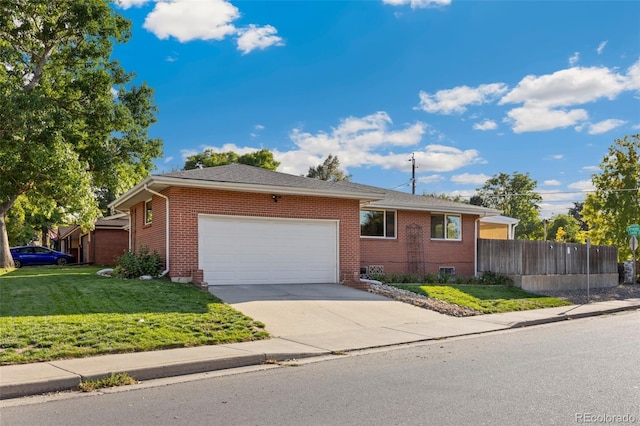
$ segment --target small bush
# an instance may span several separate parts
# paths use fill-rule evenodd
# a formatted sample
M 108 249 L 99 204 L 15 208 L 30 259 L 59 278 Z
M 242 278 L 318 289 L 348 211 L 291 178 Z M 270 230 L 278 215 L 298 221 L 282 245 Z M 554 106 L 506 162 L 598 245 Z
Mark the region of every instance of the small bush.
M 513 285 L 513 280 L 506 276 L 497 274 L 490 272 L 485 272 L 479 277 L 470 277 L 454 276 L 446 274 L 433 274 L 419 275 L 406 273 L 404 274 L 375 274 L 369 278 L 388 284 L 444 284 L 467 285 L 502 285 L 509 286 Z
M 115 277 L 128 279 L 131 278 L 137 278 L 143 275 L 157 276 L 161 273 L 162 267 L 162 259 L 155 249 L 153 253 L 149 253 L 149 249 L 143 245 L 139 250 L 137 254 L 129 251 L 118 257 L 118 265 L 114 268 L 113 275 Z
M 513 280 L 506 276 L 487 271 L 482 273 L 478 280 L 478 283 L 484 285 L 502 285 L 509 286 L 513 285 Z

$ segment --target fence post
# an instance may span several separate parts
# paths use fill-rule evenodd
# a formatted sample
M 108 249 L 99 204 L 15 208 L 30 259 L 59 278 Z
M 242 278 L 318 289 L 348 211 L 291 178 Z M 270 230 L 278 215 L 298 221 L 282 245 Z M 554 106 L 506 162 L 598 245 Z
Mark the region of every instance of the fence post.
M 590 246 L 591 244 L 590 237 L 587 237 L 587 242 L 586 240 L 587 248 L 587 299 L 587 304 L 590 303 L 589 286 L 590 288 Z

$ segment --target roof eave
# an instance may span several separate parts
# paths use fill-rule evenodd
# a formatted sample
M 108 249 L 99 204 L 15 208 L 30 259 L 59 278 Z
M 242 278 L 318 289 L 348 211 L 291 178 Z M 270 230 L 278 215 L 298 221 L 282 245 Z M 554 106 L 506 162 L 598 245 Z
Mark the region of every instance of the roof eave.
M 180 187 L 223 190 L 243 192 L 261 193 L 283 195 L 301 195 L 319 197 L 324 197 L 359 200 L 364 200 L 368 202 L 380 200 L 384 198 L 384 194 L 380 193 L 366 192 L 352 192 L 336 191 L 308 188 L 302 188 L 273 185 L 260 185 L 230 182 L 210 181 L 160 176 L 152 176 L 147 178 L 133 188 L 111 203 L 107 206 L 120 211 L 122 207 L 127 208 L 131 206 L 128 202 L 132 200 L 142 192 L 146 192 L 146 187 L 159 192 L 171 186 Z
M 393 203 L 382 203 L 376 202 L 375 205 L 369 205 L 373 208 L 390 209 L 401 210 L 420 211 L 442 213 L 455 213 L 473 215 L 483 217 L 500 215 L 501 211 L 494 209 L 488 208 L 480 210 L 480 209 L 451 206 L 421 205 Z

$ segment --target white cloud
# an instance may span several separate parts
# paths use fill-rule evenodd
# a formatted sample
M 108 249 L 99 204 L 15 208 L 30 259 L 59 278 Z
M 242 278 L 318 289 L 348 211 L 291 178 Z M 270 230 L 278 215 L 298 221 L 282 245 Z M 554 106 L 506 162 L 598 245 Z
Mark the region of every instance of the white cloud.
M 170 156 L 164 159 L 164 163 L 167 164 L 171 162 L 172 160 L 173 162 L 174 157 Z
M 562 154 L 554 154 L 549 156 L 549 159 L 554 160 L 560 160 L 564 158 L 564 155 Z
M 607 98 L 611 100 L 627 88 L 629 77 L 615 73 L 610 69 L 603 67 L 591 67 L 587 68 L 576 67 L 558 71 L 552 74 L 537 76 L 530 75 L 523 78 L 514 89 L 509 92 L 499 101 L 500 105 L 511 103 L 523 103 L 527 106 L 539 108 L 551 108 L 572 106 L 595 101 L 601 98 Z
M 207 147 L 201 147 L 204 148 L 200 151 L 192 149 L 184 149 L 180 150 L 181 155 L 183 160 L 185 160 L 189 157 L 200 153 Z
M 461 86 L 450 89 L 437 91 L 435 94 L 430 94 L 423 91 L 419 92 L 420 104 L 415 108 L 431 113 L 439 113 L 443 114 L 462 113 L 466 111 L 466 107 L 470 105 L 479 105 L 491 102 L 497 97 L 505 93 L 509 89 L 504 83 L 494 83 L 492 84 L 484 84 L 474 88 L 466 86 Z
M 463 173 L 465 174 L 455 175 L 451 177 L 451 182 L 458 184 L 466 184 L 483 185 L 487 180 L 492 177 L 484 174 L 475 174 Z
M 568 210 L 574 207 L 574 201 L 580 201 L 572 197 L 570 201 L 562 202 L 542 202 L 537 205 L 540 207 L 539 213 L 541 219 L 549 219 L 559 214 L 567 214 Z M 548 236 L 549 239 L 553 236 Z M 543 195 L 543 199 L 545 198 Z
M 607 45 L 607 41 L 602 41 L 598 46 L 596 50 L 599 56 L 603 52 L 606 45 Z
M 582 167 L 582 170 L 589 172 L 596 172 L 600 170 L 600 167 L 598 166 L 586 166 Z
M 421 122 L 406 124 L 401 129 L 392 129 L 392 121 L 387 113 L 382 111 L 362 117 L 349 117 L 340 121 L 339 125 L 329 131 L 307 132 L 300 128 L 293 129 L 289 136 L 294 145 L 290 151 L 272 150 L 275 159 L 281 163 L 279 171 L 296 175 L 307 173 L 309 167 L 315 166 L 330 154 L 338 156 L 342 167 L 346 172 L 349 167 L 379 167 L 383 169 L 410 170 L 412 164 L 408 161 L 413 153 L 420 172 L 445 172 L 452 171 L 471 164 L 484 163 L 477 150 L 472 149 L 464 150 L 449 146 L 437 144 L 431 144 L 423 147 L 419 146 L 423 136 L 428 133 L 428 126 Z M 242 147 L 232 144 L 226 144 L 220 147 L 202 146 L 200 151 L 182 150 L 183 158 L 211 148 L 214 152 L 233 151 L 240 154 L 256 151 L 261 148 L 251 147 Z
M 603 98 L 614 100 L 622 91 L 640 89 L 640 61 L 636 61 L 627 71 L 626 75 L 620 74 L 611 69 L 604 67 L 575 67 L 558 71 L 554 73 L 541 76 L 529 75 L 522 79 L 515 88 L 508 93 L 499 101 L 500 105 L 511 103 L 523 103 L 522 107 L 514 108 L 507 113 L 507 122 L 512 123 L 512 128 L 515 133 L 549 130 L 571 126 L 576 126 L 577 131 L 582 130 L 581 122 L 588 120 L 589 116 L 585 109 L 559 109 L 594 102 Z M 601 129 L 616 123 L 607 121 L 596 128 Z
M 507 113 L 508 119 L 504 120 L 512 125 L 512 130 L 516 133 L 520 133 L 534 131 L 540 131 L 549 130 L 571 126 L 588 119 L 588 115 L 587 111 L 583 109 L 566 110 L 555 110 L 543 107 L 532 107 L 524 105 L 524 107 L 514 108 Z
M 568 188 L 583 192 L 593 191 L 596 189 L 595 188 L 591 180 L 583 180 L 581 181 L 575 182 L 568 185 Z
M 358 156 L 363 152 L 369 152 L 380 147 L 407 146 L 417 145 L 425 132 L 426 124 L 418 122 L 401 130 L 389 130 L 389 126 L 393 123 L 386 112 L 378 112 L 364 117 L 350 117 L 341 121 L 340 125 L 329 133 L 321 131 L 314 135 L 296 127 L 290 134 L 291 139 L 300 149 L 313 155 L 325 155 L 331 152 L 345 151 L 354 156 Z M 341 163 L 348 160 L 340 156 Z
M 152 12 L 147 15 L 143 27 L 162 39 L 173 37 L 182 43 L 197 39 L 204 40 L 221 40 L 228 36 L 236 33 L 236 27 L 231 23 L 240 16 L 239 10 L 229 2 L 222 0 L 174 0 L 170 1 L 161 1 L 157 2 Z
M 576 64 L 579 60 L 580 58 L 580 54 L 579 52 L 575 52 L 569 59 L 569 64 L 572 66 Z
M 284 44 L 281 37 L 277 36 L 277 29 L 270 25 L 268 25 L 261 27 L 251 24 L 249 27 L 238 30 L 239 38 L 238 36 L 237 43 L 238 49 L 244 53 L 242 54 L 247 54 L 256 49 L 264 50 L 266 48 L 270 46 L 281 46 Z
M 597 123 L 590 124 L 589 126 L 588 133 L 593 135 L 605 133 L 611 130 L 623 125 L 627 123 L 627 121 L 616 119 L 608 119 Z
M 479 152 L 474 149 L 462 150 L 452 147 L 440 145 L 428 145 L 424 152 L 416 152 L 416 163 L 423 169 L 437 171 L 450 171 L 455 170 L 470 164 L 485 163 L 485 161 L 479 156 Z
M 263 130 L 266 127 L 260 124 L 258 124 L 254 126 L 254 129 L 257 131 Z
M 545 185 L 550 186 L 557 186 L 561 185 L 561 182 L 557 180 L 553 179 L 551 180 L 546 180 L 542 183 Z
M 383 3 L 394 6 L 410 5 L 412 9 L 421 8 L 438 7 L 450 5 L 451 0 L 383 0 Z
M 626 88 L 629 90 L 640 90 L 640 59 L 628 68 L 627 73 L 627 79 Z
M 487 119 L 486 119 L 481 123 L 476 123 L 473 125 L 473 129 L 476 130 L 480 130 L 484 131 L 489 130 L 493 130 L 497 128 L 497 125 L 495 121 Z
M 437 174 L 433 174 L 435 175 L 421 176 L 416 178 L 417 182 L 420 183 L 426 184 L 442 182 L 444 179 L 443 175 Z

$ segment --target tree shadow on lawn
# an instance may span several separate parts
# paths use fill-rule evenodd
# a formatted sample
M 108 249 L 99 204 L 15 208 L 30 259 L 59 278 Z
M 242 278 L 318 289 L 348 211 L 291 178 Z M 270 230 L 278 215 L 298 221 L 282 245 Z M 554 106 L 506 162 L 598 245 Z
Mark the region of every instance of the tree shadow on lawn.
M 99 276 L 95 273 L 101 268 L 75 267 L 27 267 L 4 274 L 0 279 L 0 317 L 42 316 L 111 313 L 206 313 L 216 308 L 210 305 L 224 305 L 220 299 L 189 284 L 174 283 L 165 279 L 143 280 L 125 280 Z

